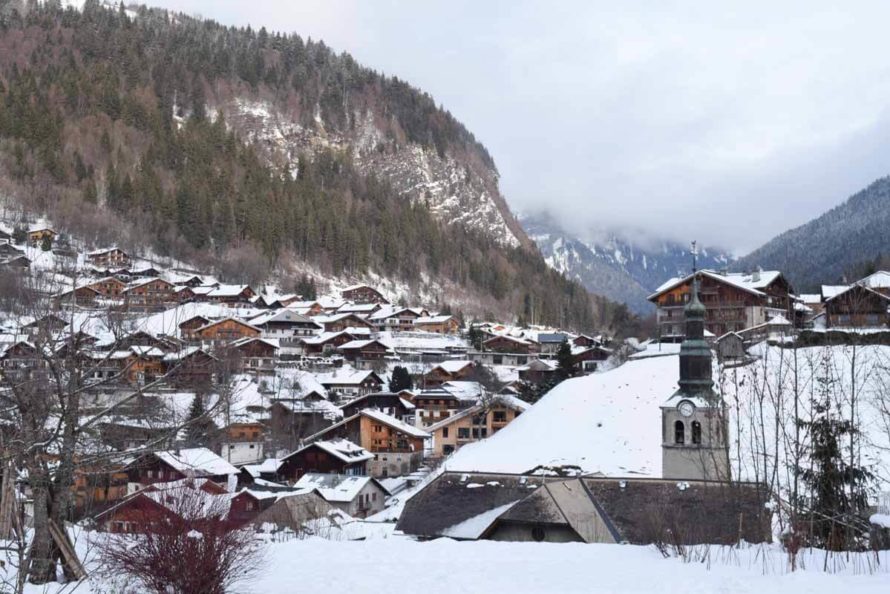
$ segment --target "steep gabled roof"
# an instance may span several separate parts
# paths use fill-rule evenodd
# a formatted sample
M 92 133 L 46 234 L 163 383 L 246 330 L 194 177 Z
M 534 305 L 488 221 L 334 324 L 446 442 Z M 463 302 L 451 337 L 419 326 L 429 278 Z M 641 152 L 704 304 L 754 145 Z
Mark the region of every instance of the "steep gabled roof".
M 369 452 L 364 448 L 345 439 L 337 438 L 328 440 L 318 440 L 299 449 L 284 458 L 286 460 L 310 448 L 316 447 L 319 448 L 343 462 L 347 464 L 359 463 L 373 459 L 374 455 Z
M 760 271 L 752 273 L 721 273 L 710 270 L 700 270 L 697 274 L 736 288 L 758 296 L 765 296 L 764 289 L 783 276 L 780 271 Z M 655 292 L 646 298 L 651 301 L 665 292 L 692 281 L 694 275 L 690 274 L 683 277 L 676 277 L 667 281 L 657 288 Z

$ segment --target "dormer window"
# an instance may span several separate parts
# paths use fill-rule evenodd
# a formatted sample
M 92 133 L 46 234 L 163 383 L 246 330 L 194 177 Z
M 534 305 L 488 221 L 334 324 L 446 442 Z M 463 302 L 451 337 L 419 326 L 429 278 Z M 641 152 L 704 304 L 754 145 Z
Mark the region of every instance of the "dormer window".
M 701 445 L 701 424 L 697 421 L 692 421 L 692 443 L 696 445 Z
M 680 445 L 685 444 L 685 426 L 683 421 L 677 420 L 674 424 L 674 443 Z

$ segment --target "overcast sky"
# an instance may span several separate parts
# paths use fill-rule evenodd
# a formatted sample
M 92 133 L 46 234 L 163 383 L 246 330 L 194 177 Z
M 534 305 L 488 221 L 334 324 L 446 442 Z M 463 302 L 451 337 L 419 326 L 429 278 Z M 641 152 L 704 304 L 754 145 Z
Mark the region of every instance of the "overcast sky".
M 742 252 L 832 207 L 877 178 L 890 173 L 890 38 L 890 3 L 858 1 L 855 11 L 837 2 L 737 2 L 734 9 L 723 2 L 508 1 L 330 0 L 147 0 L 151 3 L 224 22 L 298 33 L 352 54 L 362 64 L 404 79 L 432 94 L 487 146 L 499 168 L 503 193 L 515 211 L 546 209 L 577 231 L 590 227 L 634 228 L 647 235 L 699 240 Z

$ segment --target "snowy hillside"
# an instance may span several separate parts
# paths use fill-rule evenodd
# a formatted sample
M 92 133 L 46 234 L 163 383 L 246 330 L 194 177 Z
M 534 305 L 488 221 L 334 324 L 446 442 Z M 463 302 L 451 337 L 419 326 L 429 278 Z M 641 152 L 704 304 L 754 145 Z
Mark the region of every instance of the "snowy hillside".
M 581 282 L 588 290 L 625 303 L 636 313 L 649 313 L 653 308 L 646 299 L 665 279 L 687 273 L 691 264 L 688 246 L 669 241 L 662 241 L 654 246 L 646 246 L 623 238 L 614 233 L 604 238 L 582 238 L 567 232 L 555 221 L 546 215 L 523 215 L 521 221 L 530 237 L 538 246 L 550 266 Z M 731 255 L 718 249 L 706 248 L 700 251 L 699 258 L 700 266 L 704 268 L 720 269 L 728 266 L 732 259 Z

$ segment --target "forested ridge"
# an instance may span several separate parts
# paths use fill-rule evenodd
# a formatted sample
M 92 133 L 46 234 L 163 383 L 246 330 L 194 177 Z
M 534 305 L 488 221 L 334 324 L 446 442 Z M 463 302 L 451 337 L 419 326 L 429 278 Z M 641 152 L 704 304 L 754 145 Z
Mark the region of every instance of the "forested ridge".
M 818 292 L 820 284 L 844 283 L 853 282 L 886 265 L 890 250 L 890 178 L 886 177 L 877 180 L 839 205 L 805 224 L 781 234 L 740 260 L 738 264 L 741 268 L 752 269 L 759 267 L 783 270 L 798 292 Z
M 535 320 L 585 328 L 627 322 L 625 308 L 590 295 L 580 286 L 548 268 L 536 249 L 506 248 L 481 233 L 436 221 L 424 204 L 412 204 L 394 194 L 387 180 L 361 174 L 344 151 L 323 150 L 282 166 L 270 163 L 226 124 L 225 113 L 209 113 L 208 96 L 260 93 L 299 105 L 300 119 L 322 119 L 326 128 L 346 130 L 355 124 L 354 112 L 367 108 L 386 115 L 387 134 L 396 141 L 415 143 L 439 154 L 472 154 L 493 168 L 490 156 L 464 127 L 426 95 L 402 81 L 359 66 L 349 55 L 334 53 L 321 42 L 246 28 L 234 28 L 142 6 L 135 15 L 88 0 L 80 12 L 51 2 L 22 4 L 15 0 L 0 0 L 0 166 L 5 191 L 24 196 L 30 208 L 73 224 L 99 218 L 131 233 L 160 253 L 177 257 L 213 259 L 234 246 L 256 250 L 271 267 L 285 258 L 299 258 L 334 276 L 359 275 L 371 271 L 414 284 L 425 273 L 496 301 L 504 310 L 526 315 L 533 302 Z

